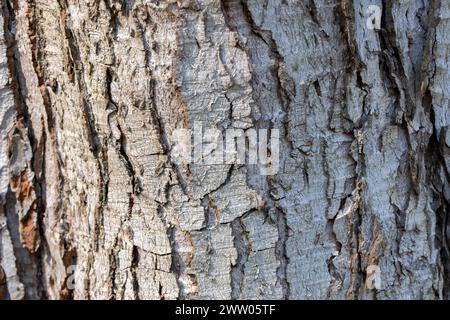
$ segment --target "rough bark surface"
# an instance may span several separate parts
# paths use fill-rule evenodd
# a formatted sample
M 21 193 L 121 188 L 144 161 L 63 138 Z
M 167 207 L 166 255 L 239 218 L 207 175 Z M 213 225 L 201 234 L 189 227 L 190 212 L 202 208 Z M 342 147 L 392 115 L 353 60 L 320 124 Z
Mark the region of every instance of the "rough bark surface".
M 0 299 L 449 299 L 450 245 L 449 203 L 450 199 L 450 0 L 86 0 L 1 0 L 0 21 Z M 178 128 L 192 128 L 195 121 L 223 131 L 230 128 L 280 130 L 280 168 L 276 175 L 262 176 L 256 166 L 179 164 L 172 159 L 173 133 Z M 381 30 L 367 28 L 367 11 L 370 4 L 382 8 Z M 379 286 L 367 286 L 373 265 L 379 269 Z

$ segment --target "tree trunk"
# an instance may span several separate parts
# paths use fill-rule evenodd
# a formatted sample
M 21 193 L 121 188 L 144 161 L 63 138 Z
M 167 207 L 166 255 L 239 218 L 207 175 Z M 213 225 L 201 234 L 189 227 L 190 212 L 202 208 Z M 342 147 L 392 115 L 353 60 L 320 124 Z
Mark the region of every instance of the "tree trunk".
M 0 25 L 0 299 L 447 299 L 449 287 L 450 113 L 450 6 L 448 0 L 426 1 L 352 0 L 93 0 L 1 0 Z M 271 141 L 269 155 L 279 157 L 279 166 L 270 174 L 261 174 L 263 164 L 178 162 L 173 153 L 177 129 L 193 129 L 195 124 L 224 131 L 231 129 L 279 132 L 279 154 Z

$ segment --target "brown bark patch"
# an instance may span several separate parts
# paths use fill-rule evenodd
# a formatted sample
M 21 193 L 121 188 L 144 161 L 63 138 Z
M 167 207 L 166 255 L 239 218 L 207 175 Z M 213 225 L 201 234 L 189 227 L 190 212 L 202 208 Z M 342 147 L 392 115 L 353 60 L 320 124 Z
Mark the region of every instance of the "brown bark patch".
M 27 174 L 25 170 L 20 176 L 21 177 L 14 176 L 16 177 L 12 177 L 11 185 L 14 191 L 15 190 L 16 190 L 17 198 L 20 202 L 23 202 L 23 200 L 31 198 L 33 187 L 29 180 L 29 179 Z
M 39 247 L 39 232 L 37 226 L 36 212 L 30 212 L 20 223 L 19 229 L 22 245 L 32 253 L 36 252 Z

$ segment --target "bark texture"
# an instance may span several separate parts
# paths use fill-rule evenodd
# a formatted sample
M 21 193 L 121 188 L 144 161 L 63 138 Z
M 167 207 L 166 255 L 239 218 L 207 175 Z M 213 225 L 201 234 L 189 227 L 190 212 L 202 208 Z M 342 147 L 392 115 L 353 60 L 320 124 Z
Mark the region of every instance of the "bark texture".
M 443 299 L 449 298 L 450 102 L 450 0 L 105 0 L 1 0 L 0 19 L 0 298 L 17 299 Z M 222 130 L 230 128 L 280 130 L 280 170 L 273 176 L 260 175 L 257 166 L 179 164 L 172 160 L 173 132 L 179 128 L 192 128 L 195 121 Z M 367 10 L 371 4 L 382 9 L 381 30 L 373 30 L 367 27 Z M 379 284 L 375 287 L 368 285 L 374 266 L 379 269 Z

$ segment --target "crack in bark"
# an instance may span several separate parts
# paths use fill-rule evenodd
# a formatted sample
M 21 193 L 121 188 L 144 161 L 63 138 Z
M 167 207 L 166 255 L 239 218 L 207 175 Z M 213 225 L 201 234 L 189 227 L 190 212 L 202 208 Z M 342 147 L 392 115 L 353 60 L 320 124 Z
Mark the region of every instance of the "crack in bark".
M 134 298 L 138 300 L 139 300 L 139 282 L 137 276 L 137 271 L 139 264 L 140 257 L 139 254 L 139 250 L 137 246 L 133 246 L 132 253 L 132 260 L 131 269 L 132 281 L 133 291 L 135 296 Z
M 66 0 L 58 1 L 62 14 L 64 26 L 63 28 L 68 48 L 68 56 L 72 63 L 72 71 L 75 75 L 71 75 L 71 66 L 69 65 L 68 75 L 73 78 L 71 80 L 78 84 L 83 106 L 83 112 L 89 139 L 91 150 L 96 159 L 100 177 L 100 181 L 99 203 L 97 205 L 94 230 L 94 241 L 93 245 L 97 251 L 99 250 L 100 225 L 102 221 L 106 204 L 108 202 L 109 180 L 107 152 L 107 139 L 103 139 L 101 131 L 96 126 L 96 121 L 92 106 L 89 100 L 89 92 L 84 77 L 84 68 L 76 36 L 73 30 L 70 29 L 66 21 L 68 4 Z M 111 101 L 111 90 L 110 86 L 112 78 L 108 68 L 106 72 L 106 92 Z
M 10 298 L 10 296 L 8 290 L 5 272 L 4 271 L 1 265 L 0 266 L 0 301 L 3 300 L 9 300 Z
M 231 222 L 232 233 L 234 245 L 238 255 L 236 263 L 232 265 L 231 272 L 231 299 L 236 300 L 241 298 L 244 283 L 245 269 L 245 265 L 248 259 L 249 253 L 251 250 L 251 245 L 248 238 L 246 230 L 241 217 L 240 217 Z
M 278 106 L 284 115 L 290 104 L 290 97 L 295 95 L 294 89 L 286 89 L 280 77 L 282 71 L 281 66 L 283 59 L 272 36 L 270 31 L 261 29 L 253 20 L 252 14 L 245 1 L 229 0 L 222 0 L 221 6 L 225 21 L 229 29 L 246 38 L 246 44 L 241 43 L 240 45 L 247 54 L 252 64 L 260 64 L 258 52 L 254 51 L 261 47 L 268 51 L 268 55 L 272 60 L 265 68 L 264 75 L 270 75 L 275 85 L 273 95 L 277 100 Z M 249 168 L 249 173 L 247 176 L 248 184 L 267 200 L 266 207 L 266 215 L 271 215 L 278 227 L 278 238 L 275 251 L 279 266 L 276 271 L 277 277 L 277 283 L 281 284 L 284 299 L 289 299 L 289 283 L 287 279 L 287 267 L 289 260 L 286 254 L 286 243 L 288 235 L 288 228 L 286 215 L 280 207 L 276 204 L 278 199 L 273 199 L 271 191 L 275 184 L 276 178 L 266 177 L 265 181 L 261 184 L 250 183 L 251 176 L 254 175 L 252 168 Z M 256 78 L 264 76 L 258 74 L 255 68 L 251 83 L 253 96 L 256 103 L 262 110 L 262 114 L 267 117 L 272 114 L 272 110 L 266 110 L 267 106 L 259 95 L 261 83 L 260 84 Z M 276 125 L 281 125 L 277 121 L 281 121 L 282 128 L 287 132 L 287 123 L 279 119 L 265 119 L 256 115 L 252 107 L 252 114 L 256 128 L 267 128 L 274 129 Z M 293 147 L 287 139 L 287 135 L 280 135 L 287 145 Z
M 9 71 L 11 75 L 11 87 L 14 97 L 17 114 L 16 118 L 17 120 L 16 129 L 22 125 L 27 134 L 26 139 L 28 139 L 31 149 L 31 158 L 29 163 L 30 169 L 34 174 L 34 178 L 32 182 L 35 198 L 30 210 L 36 210 L 37 214 L 37 229 L 40 244 L 36 252 L 30 252 L 26 253 L 21 247 L 20 238 L 17 248 L 25 253 L 16 255 L 16 260 L 19 265 L 19 278 L 30 277 L 35 270 L 35 283 L 31 283 L 21 280 L 25 286 L 25 290 L 26 298 L 31 299 L 38 297 L 44 299 L 47 297 L 43 281 L 42 272 L 44 255 L 43 242 L 45 243 L 43 227 L 43 213 L 46 207 L 45 192 L 45 165 L 42 160 L 45 156 L 46 131 L 43 130 L 40 144 L 37 143 L 33 126 L 26 102 L 21 92 L 26 86 L 23 75 L 20 61 L 18 57 L 18 52 L 15 27 L 16 23 L 16 12 L 18 4 L 16 2 L 6 1 L 1 6 L 4 16 L 4 26 L 2 26 L 7 44 L 7 60 Z M 21 261 L 20 257 L 25 258 L 31 261 Z M 28 211 L 24 218 L 30 214 Z M 31 262 L 32 266 L 27 265 Z

